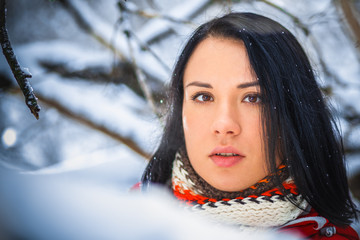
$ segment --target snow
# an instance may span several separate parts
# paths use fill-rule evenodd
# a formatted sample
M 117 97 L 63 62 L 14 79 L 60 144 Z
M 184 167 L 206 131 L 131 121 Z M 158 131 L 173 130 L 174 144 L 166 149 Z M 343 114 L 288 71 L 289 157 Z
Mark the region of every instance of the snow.
M 76 43 L 59 39 L 60 40 L 47 41 L 45 42 L 39 41 L 20 46 L 16 48 L 17 55 L 20 55 L 20 63 L 28 68 L 32 71 L 33 79 L 30 81 L 35 81 L 40 78 L 42 74 L 46 74 L 39 64 L 39 61 L 66 63 L 69 68 L 74 71 L 83 69 L 87 67 L 98 66 L 107 66 L 110 70 L 109 62 L 111 63 L 113 59 L 113 54 L 109 51 L 105 51 L 104 48 L 96 49 L 90 49 L 86 46 Z
M 360 159 L 360 154 L 350 154 L 348 155 L 347 156 L 347 165 L 348 177 L 350 177 L 351 178 L 354 174 L 359 172 L 360 170 L 360 164 L 359 157 Z
M 95 130 L 66 117 L 60 112 L 41 102 L 40 120 L 36 121 L 26 107 L 20 94 L 0 93 L 0 138 L 4 138 L 7 128 L 16 133 L 16 142 L 6 145 L 2 139 L 0 147 L 0 222 L 5 221 L 13 231 L 33 239 L 191 239 L 199 238 L 219 239 L 290 239 L 268 233 L 257 235 L 244 235 L 232 229 L 215 226 L 181 212 L 173 205 L 174 201 L 161 190 L 145 195 L 128 193 L 128 189 L 140 179 L 147 161 L 124 145 Z M 114 53 L 75 27 L 68 27 L 72 21 L 70 15 L 63 10 L 56 11 L 53 19 L 49 19 L 48 9 L 44 8 L 36 12 L 36 19 L 45 19 L 43 24 L 48 24 L 53 32 L 41 32 L 45 27 L 38 21 L 32 26 L 32 13 L 21 14 L 22 33 L 11 38 L 20 44 L 12 45 L 21 65 L 29 69 L 34 77 L 29 80 L 35 93 L 57 101 L 73 112 L 134 141 L 148 153 L 152 153 L 159 141 L 162 125 L 147 103 L 124 85 L 94 82 L 84 79 L 70 79 L 46 71 L 38 62 L 63 63 L 69 70 L 78 71 L 96 66 L 111 70 L 114 59 Z M 346 36 L 330 0 L 313 1 L 271 0 L 276 4 L 300 18 L 310 29 L 329 68 L 345 85 L 340 85 L 327 79 L 322 70 L 312 43 L 288 16 L 262 2 L 245 1 L 231 4 L 233 10 L 254 12 L 266 15 L 280 22 L 294 33 L 309 54 L 322 86 L 330 85 L 333 90 L 332 100 L 338 112 L 343 111 L 342 106 L 351 106 L 359 112 L 360 86 L 358 82 L 360 71 L 356 47 Z M 153 12 L 181 20 L 190 20 L 191 24 L 181 24 L 159 18 L 149 19 L 138 27 L 132 22 L 127 22 L 142 43 L 147 43 L 165 63 L 165 68 L 149 51 L 143 51 L 135 39 L 130 39 L 136 61 L 141 69 L 165 84 L 170 78 L 170 71 L 176 58 L 189 35 L 199 24 L 212 18 L 226 13 L 228 9 L 223 3 L 206 0 L 167 1 L 159 0 L 153 2 L 158 6 Z M 127 41 L 122 31 L 124 26 L 118 26 L 120 31 L 115 31 L 114 25 L 120 15 L 116 9 L 116 0 L 99 2 L 69 1 L 100 36 L 108 43 L 113 42 L 117 50 L 129 60 L 130 56 Z M 340 118 L 341 127 L 344 135 L 348 136 L 349 145 L 360 146 L 360 127 L 354 128 L 344 119 Z M 349 177 L 360 171 L 360 154 L 347 155 Z M 41 0 L 35 0 L 30 3 L 25 1 L 14 1 L 14 5 L 23 4 L 21 9 L 27 9 L 31 3 L 38 8 L 46 6 Z M 5 61 L 0 59 L 0 74 L 11 75 Z M 35 37 L 36 41 L 29 41 L 37 32 L 41 37 Z M 11 172 L 2 167 L 17 169 Z
M 359 111 L 360 113 L 360 105 L 358 104 L 353 104 L 359 101 L 359 89 L 358 89 L 353 86 L 355 85 L 356 86 L 358 84 L 354 84 L 354 85 L 350 85 L 339 87 L 335 87 L 333 90 L 334 94 L 339 102 L 340 100 L 342 104 L 342 106 L 350 106 L 356 109 L 358 113 Z M 351 77 L 349 80 L 352 81 Z
M 275 232 L 241 233 L 231 228 L 212 224 L 203 219 L 183 211 L 175 206 L 171 196 L 160 189 L 153 189 L 152 192 L 146 194 L 121 192 L 116 186 L 106 187 L 87 182 L 55 175 L 32 175 L 15 173 L 1 168 L 0 173 L 0 207 L 1 217 L 0 221 L 6 219 L 5 227 L 29 239 L 45 240 L 100 239 L 153 239 L 159 240 L 166 239 L 183 240 L 204 238 L 208 239 L 255 239 L 259 240 L 286 239 L 297 239 L 292 236 L 276 234 Z
M 132 138 L 144 149 L 150 153 L 154 147 L 150 140 L 156 138 L 157 130 L 160 126 L 156 116 L 152 112 L 146 102 L 135 94 L 124 85 L 117 86 L 111 83 L 92 83 L 71 79 L 67 79 L 54 74 L 44 72 L 36 63 L 39 61 L 58 62 L 63 62 L 67 64 L 71 70 L 81 70 L 86 67 L 97 66 L 104 66 L 110 68 L 108 65 L 112 62 L 113 55 L 108 52 L 97 50 L 89 51 L 78 46 L 66 42 L 54 41 L 50 43 L 37 42 L 22 48 L 18 48 L 18 52 L 24 56 L 28 56 L 22 59 L 23 63 L 30 67 L 37 77 L 32 85 L 36 92 L 48 98 L 56 100 L 61 99 L 60 103 L 65 106 L 71 111 L 86 117 L 101 125 L 106 126 L 114 132 L 126 137 Z M 47 80 L 39 81 L 40 78 Z
M 53 176 L 66 176 L 66 178 L 71 178 L 83 181 L 93 182 L 99 185 L 112 186 L 117 188 L 122 191 L 126 191 L 132 187 L 139 179 L 147 163 L 143 158 L 134 156 L 131 150 L 126 147 L 117 144 L 113 146 L 94 150 L 95 151 L 75 155 L 56 164 L 34 171 L 22 171 L 22 173 L 29 175 L 48 175 L 50 179 Z

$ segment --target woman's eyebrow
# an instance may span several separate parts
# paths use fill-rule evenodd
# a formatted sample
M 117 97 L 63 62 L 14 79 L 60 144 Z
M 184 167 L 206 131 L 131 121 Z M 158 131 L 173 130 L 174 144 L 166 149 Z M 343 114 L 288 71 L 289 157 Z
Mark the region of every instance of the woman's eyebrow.
M 257 81 L 252 81 L 254 82 L 249 82 L 240 84 L 236 87 L 238 88 L 246 88 L 254 86 L 259 86 L 259 82 Z
M 207 88 L 211 88 L 211 89 L 213 88 L 210 84 L 197 81 L 193 81 L 195 82 L 192 82 L 186 85 L 185 88 L 189 87 L 190 86 L 194 86 Z M 257 81 L 252 81 L 254 82 L 249 82 L 240 84 L 236 87 L 239 88 L 246 88 L 254 86 L 258 86 L 259 84 L 259 82 Z
M 213 88 L 210 84 L 197 81 L 193 81 L 195 82 L 192 82 L 186 85 L 185 88 L 189 87 L 190 86 L 195 86 L 207 88 L 211 88 L 211 89 Z

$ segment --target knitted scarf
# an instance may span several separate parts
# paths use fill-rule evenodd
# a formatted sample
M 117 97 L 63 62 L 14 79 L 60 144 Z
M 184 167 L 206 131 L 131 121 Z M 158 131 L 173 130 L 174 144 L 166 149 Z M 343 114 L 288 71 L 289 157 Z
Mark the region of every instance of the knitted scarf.
M 185 151 L 179 151 L 176 155 L 173 165 L 172 174 L 172 187 L 174 196 L 187 208 L 215 222 L 230 225 L 235 225 L 242 229 L 259 229 L 273 227 L 279 227 L 298 217 L 308 205 L 298 192 L 296 186 L 288 175 L 285 164 L 278 167 L 278 172 L 268 176 L 249 188 L 239 192 L 228 192 L 217 190 L 200 177 L 191 166 Z M 286 192 L 284 193 L 275 184 L 275 175 L 278 175 Z

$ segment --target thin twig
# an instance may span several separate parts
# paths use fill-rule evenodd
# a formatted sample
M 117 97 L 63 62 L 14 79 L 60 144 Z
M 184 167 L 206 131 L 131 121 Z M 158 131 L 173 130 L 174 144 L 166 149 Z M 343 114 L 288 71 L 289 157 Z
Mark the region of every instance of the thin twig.
M 171 72 L 171 70 L 169 66 L 156 54 L 148 44 L 143 43 L 139 37 L 132 31 L 128 28 L 127 30 L 139 46 L 141 50 L 149 52 L 162 66 L 167 72 Z M 115 45 L 115 37 L 117 33 L 119 28 L 124 20 L 122 16 L 115 24 L 114 26 L 114 30 L 111 39 L 111 44 L 114 45 Z M 116 65 L 116 60 L 114 57 L 114 66 Z M 113 56 L 116 57 L 116 51 Z
M 9 39 L 6 27 L 6 11 L 7 13 L 6 4 L 6 0 L 0 0 L 0 41 L 3 53 L 7 61 L 18 84 L 25 97 L 25 102 L 28 107 L 33 115 L 34 115 L 36 119 L 39 119 L 39 115 L 40 107 L 37 102 L 37 98 L 34 93 L 28 79 L 32 77 L 31 73 L 26 68 L 22 68 L 19 63 L 15 55 Z
M 95 31 L 91 25 L 85 18 L 71 2 L 67 0 L 59 0 L 59 1 L 65 8 L 74 18 L 79 27 L 85 31 L 92 36 L 99 42 L 104 46 L 108 48 L 113 52 L 117 54 L 120 59 L 124 61 L 126 60 L 126 57 L 120 52 L 110 43 Z
M 347 154 L 359 154 L 360 152 L 360 147 L 348 147 L 344 149 L 346 155 Z
M 149 52 L 163 67 L 165 69 L 169 72 L 171 71 L 171 70 L 167 64 L 153 51 L 149 45 L 143 43 L 137 36 L 133 31 L 129 30 L 130 34 L 133 38 L 137 42 L 141 49 L 143 49 Z
M 127 38 L 127 40 L 130 56 L 132 63 L 133 67 L 134 66 L 136 78 L 143 92 L 148 103 L 155 114 L 159 116 L 160 114 L 155 104 L 155 102 L 152 96 L 152 92 L 150 88 L 148 86 L 146 82 L 146 78 L 145 75 L 142 70 L 138 67 L 134 54 L 130 39 L 131 38 L 131 34 L 128 30 L 124 30 L 124 32 Z
M 125 2 L 119 0 L 118 5 L 121 11 L 125 11 L 129 13 L 137 15 L 145 18 L 152 19 L 158 18 L 161 19 L 167 20 L 171 22 L 182 24 L 192 25 L 196 25 L 192 22 L 187 20 L 185 20 L 174 18 L 170 16 L 157 13 L 153 13 L 139 9 L 131 8 L 127 6 Z

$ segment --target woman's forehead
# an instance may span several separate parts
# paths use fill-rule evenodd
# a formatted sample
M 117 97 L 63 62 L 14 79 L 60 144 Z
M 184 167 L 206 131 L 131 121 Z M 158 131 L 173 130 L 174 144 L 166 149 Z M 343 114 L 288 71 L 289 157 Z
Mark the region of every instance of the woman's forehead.
M 187 85 L 189 81 L 215 82 L 219 80 L 237 81 L 237 84 L 244 82 L 254 81 L 254 76 L 244 43 L 238 40 L 227 38 L 223 38 L 209 37 L 199 43 L 190 57 L 184 71 L 184 85 Z

